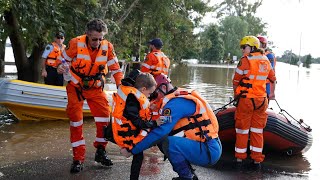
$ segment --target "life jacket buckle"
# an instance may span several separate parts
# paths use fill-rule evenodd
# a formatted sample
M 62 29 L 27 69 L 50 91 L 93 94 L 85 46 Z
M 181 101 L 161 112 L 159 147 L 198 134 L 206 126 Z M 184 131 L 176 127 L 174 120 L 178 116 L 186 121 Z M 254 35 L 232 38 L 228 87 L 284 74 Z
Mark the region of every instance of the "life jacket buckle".
M 91 81 L 91 78 L 87 76 L 86 76 L 82 79 L 83 83 L 83 87 L 84 89 L 88 89 L 89 87 L 89 81 Z

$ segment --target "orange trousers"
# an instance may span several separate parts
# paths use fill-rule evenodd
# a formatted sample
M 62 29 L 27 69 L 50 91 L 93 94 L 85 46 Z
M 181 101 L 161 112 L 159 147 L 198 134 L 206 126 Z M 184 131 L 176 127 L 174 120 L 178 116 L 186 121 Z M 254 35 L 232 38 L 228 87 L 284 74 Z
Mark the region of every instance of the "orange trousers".
M 264 143 L 263 136 L 263 130 L 266 125 L 268 114 L 267 116 L 266 110 L 268 106 L 268 102 L 267 98 L 240 98 L 235 114 L 235 124 L 236 136 L 235 153 L 235 157 L 239 159 L 247 159 L 247 147 L 248 143 L 249 133 L 250 131 L 250 148 L 251 152 L 250 157 L 256 162 L 262 162 L 265 156 L 262 153 Z
M 78 160 L 83 162 L 85 158 L 85 141 L 83 135 L 83 106 L 84 102 L 83 98 L 78 99 L 80 97 L 76 90 L 76 87 L 70 84 L 68 84 L 66 88 L 67 89 L 68 103 L 66 111 L 68 116 L 70 120 L 70 140 L 72 145 L 73 151 L 73 160 Z M 88 105 L 95 120 L 96 128 L 96 138 L 93 144 L 96 148 L 101 145 L 105 148 L 107 142 L 103 136 L 103 126 L 108 125 L 110 122 L 109 114 L 110 116 L 110 111 L 107 98 L 105 93 L 99 88 L 92 88 L 88 90 L 82 90 L 82 95 L 86 100 Z

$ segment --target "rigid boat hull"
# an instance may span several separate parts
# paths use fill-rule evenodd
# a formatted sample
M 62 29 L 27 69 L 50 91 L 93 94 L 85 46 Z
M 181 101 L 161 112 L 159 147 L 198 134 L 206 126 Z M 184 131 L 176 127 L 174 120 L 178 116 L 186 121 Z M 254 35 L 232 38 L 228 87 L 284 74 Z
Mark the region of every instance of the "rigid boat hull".
M 0 79 L 0 104 L 7 108 L 17 119 L 22 120 L 58 120 L 56 119 L 67 120 L 68 118 L 66 112 L 67 101 L 67 97 L 66 88 L 61 86 L 54 86 L 28 82 L 19 80 Z M 92 117 L 88 106 L 85 100 L 83 107 L 83 113 L 84 119 Z M 105 92 L 110 99 L 109 102 L 111 102 L 111 95 L 116 89 L 105 91 Z M 112 87 L 112 85 L 108 85 L 108 87 Z
M 313 139 L 311 133 L 306 130 L 303 126 L 295 121 L 290 120 L 279 114 L 277 114 L 271 110 L 267 110 L 268 116 L 267 124 L 263 131 L 264 137 L 264 149 L 267 150 L 283 153 L 290 155 L 302 153 L 307 151 L 311 147 Z M 232 107 L 224 110 L 220 111 L 216 114 L 219 124 L 219 137 L 223 143 L 234 144 L 236 139 L 235 126 L 234 115 L 236 107 Z

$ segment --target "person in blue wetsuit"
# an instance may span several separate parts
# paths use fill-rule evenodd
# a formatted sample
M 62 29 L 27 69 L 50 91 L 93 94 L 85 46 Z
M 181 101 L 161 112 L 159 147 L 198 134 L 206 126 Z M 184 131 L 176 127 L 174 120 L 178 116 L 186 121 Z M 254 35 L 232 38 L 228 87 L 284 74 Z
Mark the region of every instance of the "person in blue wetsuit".
M 126 149 L 122 149 L 121 152 L 124 156 L 128 157 L 132 155 L 138 154 L 154 145 L 158 144 L 159 148 L 169 160 L 174 170 L 180 176 L 172 179 L 177 180 L 194 180 L 198 179 L 194 172 L 191 164 L 202 166 L 213 166 L 220 158 L 222 151 L 221 143 L 218 137 L 218 122 L 209 104 L 195 91 L 189 91 L 175 87 L 170 83 L 170 79 L 165 74 L 161 74 L 155 77 L 157 84 L 157 88 L 154 93 L 154 96 L 156 93 L 158 100 L 162 100 L 162 105 L 160 110 L 161 114 L 160 119 L 163 119 L 163 124 L 153 130 L 140 142 L 135 145 L 133 149 L 129 153 Z
M 275 54 L 269 50 L 268 50 L 267 46 L 268 42 L 267 38 L 263 36 L 257 36 L 260 42 L 260 48 L 264 50 L 265 52 L 265 54 L 270 62 L 272 68 L 275 72 L 276 59 Z M 275 99 L 274 89 L 275 87 L 273 83 L 267 83 L 266 86 L 266 90 L 268 99 Z

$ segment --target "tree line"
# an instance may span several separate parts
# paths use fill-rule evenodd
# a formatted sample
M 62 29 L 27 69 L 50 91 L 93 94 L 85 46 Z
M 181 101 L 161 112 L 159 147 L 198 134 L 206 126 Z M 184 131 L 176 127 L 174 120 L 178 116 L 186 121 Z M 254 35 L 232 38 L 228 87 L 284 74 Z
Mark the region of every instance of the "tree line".
M 309 68 L 311 64 L 320 64 L 320 57 L 316 58 L 313 58 L 310 54 L 303 56 L 299 57 L 299 55 L 297 55 L 290 50 L 286 50 L 283 54 L 282 56 L 277 57 L 277 61 L 282 62 L 289 63 L 287 64 L 297 65 L 299 61 L 304 64 L 303 65 L 303 66 Z
M 230 54 L 240 57 L 239 40 L 246 35 L 266 35 L 265 29 L 267 24 L 263 22 L 261 18 L 255 16 L 258 7 L 262 5 L 263 0 L 258 0 L 253 3 L 249 3 L 245 0 L 225 0 L 214 5 L 209 5 L 209 0 L 128 0 L 124 1 L 118 0 L 41 0 L 1 0 L 0 5 L 0 77 L 4 72 L 5 42 L 8 36 L 11 42 L 18 73 L 18 79 L 35 82 L 40 79 L 40 73 L 41 55 L 46 44 L 51 42 L 56 31 L 60 30 L 66 33 L 66 43 L 72 38 L 84 33 L 86 23 L 93 18 L 101 18 L 107 23 L 109 32 L 106 38 L 113 43 L 119 59 L 130 59 L 135 56 L 141 60 L 148 49 L 147 43 L 151 38 L 160 37 L 164 43 L 163 51 L 175 62 L 179 62 L 183 59 L 197 58 L 204 63 L 216 63 Z M 215 12 L 218 23 L 204 26 L 200 22 L 207 12 Z M 194 33 L 195 28 L 201 28 L 200 33 Z

